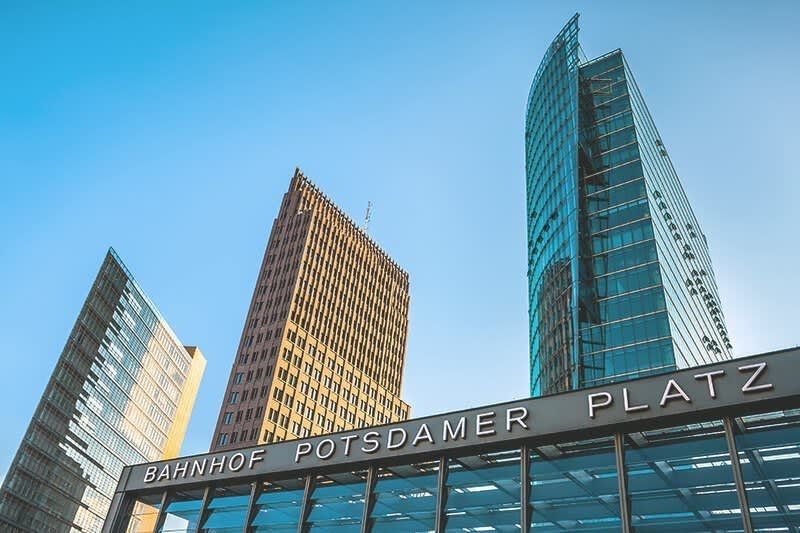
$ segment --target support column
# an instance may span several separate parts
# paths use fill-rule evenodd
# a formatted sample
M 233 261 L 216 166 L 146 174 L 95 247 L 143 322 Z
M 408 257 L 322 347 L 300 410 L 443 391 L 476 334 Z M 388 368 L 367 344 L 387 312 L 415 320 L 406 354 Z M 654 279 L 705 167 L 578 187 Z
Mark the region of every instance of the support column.
M 447 456 L 439 459 L 439 472 L 437 486 L 437 501 L 435 527 L 435 533 L 445 533 L 446 517 L 445 511 L 447 499 L 447 482 L 449 467 Z
M 521 489 L 520 494 L 520 519 L 521 531 L 524 533 L 529 533 L 530 529 L 532 514 L 532 507 L 530 500 L 532 487 L 530 475 L 530 448 L 526 445 L 522 445 L 520 452 L 520 485 Z
M 203 493 L 200 510 L 197 523 L 195 527 L 195 533 L 199 533 L 207 511 L 208 505 L 212 496 L 212 490 L 213 490 L 210 486 L 206 486 Z
M 116 492 L 111 503 L 107 517 L 103 525 L 102 533 L 112 533 L 123 532 L 128 524 L 126 523 L 130 520 L 134 505 L 134 501 L 132 497 L 127 497 L 121 492 Z
M 313 474 L 306 475 L 304 494 L 298 521 L 297 533 L 304 533 L 306 520 L 310 512 L 310 508 L 311 496 L 313 492 L 315 483 L 315 478 Z
M 374 488 L 375 486 L 377 474 L 376 467 L 373 465 L 369 467 L 367 474 L 365 492 L 364 507 L 362 516 L 360 533 L 369 533 L 371 530 L 371 526 L 369 521 L 372 508 L 375 502 Z
M 630 506 L 630 502 L 627 479 L 627 469 L 625 463 L 624 435 L 621 433 L 616 433 L 614 437 L 616 466 L 618 482 L 618 491 L 620 506 L 621 532 L 626 533 L 631 533 L 632 529 L 631 523 Z
M 255 516 L 255 505 L 260 494 L 260 490 L 262 483 L 261 481 L 256 481 L 251 484 L 251 491 L 245 521 L 243 525 L 242 533 L 248 533 L 250 524 Z
M 750 511 L 739 458 L 733 431 L 733 420 L 729 417 L 724 417 L 723 422 L 728 449 L 730 455 L 733 474 L 744 529 L 746 533 L 752 533 L 753 529 L 751 519 Z
M 170 500 L 168 491 L 164 490 L 166 491 L 163 493 L 155 523 L 154 531 L 158 531 L 163 528 L 164 523 L 166 516 L 165 509 L 169 503 Z

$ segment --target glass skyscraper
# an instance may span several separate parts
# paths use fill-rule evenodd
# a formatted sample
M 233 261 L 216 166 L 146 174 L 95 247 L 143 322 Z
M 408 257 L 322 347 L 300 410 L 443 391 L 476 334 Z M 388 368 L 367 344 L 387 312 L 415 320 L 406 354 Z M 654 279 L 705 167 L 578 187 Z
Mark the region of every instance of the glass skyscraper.
M 525 139 L 526 159 L 531 395 L 538 396 L 668 371 L 730 358 L 732 347 L 723 316 L 707 243 L 621 49 L 588 61 L 579 45 L 577 13 L 552 41 L 534 77 L 527 106 Z
M 184 347 L 113 250 L 109 250 L 52 374 L 0 490 L 0 532 L 101 532 L 123 466 L 177 456 L 205 366 L 205 359 L 197 347 Z

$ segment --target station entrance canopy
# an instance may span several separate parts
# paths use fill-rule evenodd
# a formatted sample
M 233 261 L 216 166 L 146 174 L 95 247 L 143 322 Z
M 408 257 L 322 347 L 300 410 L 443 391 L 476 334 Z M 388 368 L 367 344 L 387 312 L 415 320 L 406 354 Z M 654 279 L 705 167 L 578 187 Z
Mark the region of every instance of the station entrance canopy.
M 587 531 L 798 531 L 800 504 L 800 349 L 791 349 L 578 391 L 522 400 L 346 432 L 127 467 L 122 474 L 104 530 L 109 533 L 328 531 L 340 532 L 557 531 L 572 529 Z

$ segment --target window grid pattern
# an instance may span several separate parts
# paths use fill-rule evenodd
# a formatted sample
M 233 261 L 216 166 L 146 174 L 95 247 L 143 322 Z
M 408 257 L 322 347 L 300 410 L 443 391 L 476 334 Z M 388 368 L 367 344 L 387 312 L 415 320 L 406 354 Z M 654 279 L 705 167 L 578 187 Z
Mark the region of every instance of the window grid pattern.
M 120 475 L 126 465 L 158 460 L 167 455 L 177 455 L 205 362 L 196 348 L 183 346 L 148 297 L 141 289 L 114 250 L 110 248 L 91 288 L 0 490 L 0 530 L 10 529 L 48 531 L 77 529 L 91 533 L 100 532 Z

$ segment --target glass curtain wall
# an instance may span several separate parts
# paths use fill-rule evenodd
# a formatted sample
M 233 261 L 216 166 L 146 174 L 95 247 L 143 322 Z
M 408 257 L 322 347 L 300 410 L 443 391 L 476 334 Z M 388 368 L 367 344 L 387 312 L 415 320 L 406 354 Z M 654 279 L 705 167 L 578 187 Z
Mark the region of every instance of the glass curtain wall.
M 581 386 L 590 386 L 674 369 L 674 358 L 652 222 L 622 54 L 618 50 L 580 67 L 580 138 L 579 159 L 581 218 L 585 226 L 580 244 L 581 252 L 579 327 L 581 341 L 579 370 Z
M 549 47 L 535 75 L 528 101 L 525 138 L 527 191 L 531 396 L 537 396 L 599 385 L 729 359 L 732 346 L 725 324 L 706 240 L 621 50 L 617 50 L 586 62 L 578 41 L 578 15 L 569 21 Z
M 578 42 L 578 15 L 572 18 L 551 43 L 535 75 L 528 101 L 525 136 L 526 152 L 526 173 L 530 346 L 531 368 L 530 380 L 532 396 L 568 390 L 576 386 L 575 334 L 578 266 L 575 261 L 578 254 L 577 176 L 578 72 L 580 53 Z
M 114 251 L 109 250 L 80 312 L 0 490 L 0 530 L 100 532 L 120 475 L 125 466 L 159 459 L 171 445 L 169 435 L 180 415 L 180 400 L 193 360 Z

